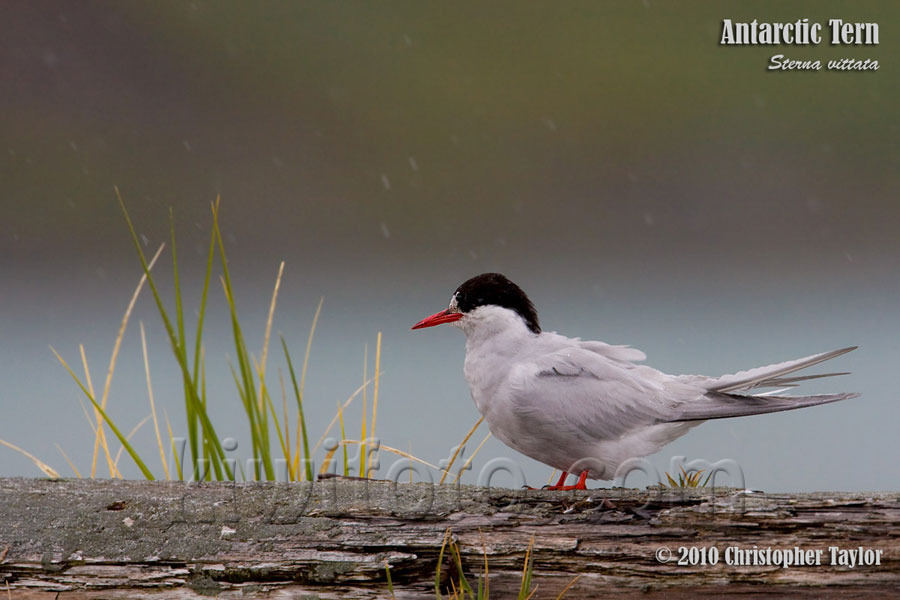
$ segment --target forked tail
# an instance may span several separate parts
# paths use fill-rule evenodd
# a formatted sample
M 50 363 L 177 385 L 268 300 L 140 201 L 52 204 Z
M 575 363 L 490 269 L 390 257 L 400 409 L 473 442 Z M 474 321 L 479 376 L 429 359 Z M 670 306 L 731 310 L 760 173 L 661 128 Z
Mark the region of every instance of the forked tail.
M 781 395 L 783 391 L 796 386 L 802 381 L 848 374 L 842 372 L 786 377 L 792 373 L 845 354 L 858 347 L 851 347 L 714 378 L 700 379 L 694 376 L 688 376 L 692 381 L 701 385 L 709 391 L 697 401 L 684 403 L 678 409 L 671 422 L 702 420 L 753 415 L 803 408 L 858 397 L 858 393 L 840 393 L 803 396 Z M 749 391 L 756 388 L 780 388 L 771 391 L 755 394 L 739 393 Z

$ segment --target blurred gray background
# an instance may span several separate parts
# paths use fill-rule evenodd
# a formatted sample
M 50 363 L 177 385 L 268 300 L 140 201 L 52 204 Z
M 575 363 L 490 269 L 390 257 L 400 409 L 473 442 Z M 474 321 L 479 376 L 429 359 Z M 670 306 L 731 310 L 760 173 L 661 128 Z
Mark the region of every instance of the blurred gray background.
M 828 366 L 853 375 L 806 386 L 808 392 L 858 390 L 862 398 L 814 409 L 706 423 L 650 459 L 663 472 L 671 455 L 739 461 L 749 486 L 770 491 L 896 489 L 900 469 L 896 444 L 898 343 L 900 124 L 896 2 L 637 3 L 633 2 L 453 4 L 4 2 L 0 7 L 0 405 L 0 435 L 71 475 L 55 443 L 86 473 L 94 440 L 78 402 L 80 392 L 48 348 L 52 344 L 73 366 L 80 364 L 78 344 L 85 344 L 95 386 L 101 388 L 120 319 L 142 271 L 112 190 L 118 185 L 150 253 L 167 237 L 168 207 L 174 207 L 188 316 L 198 304 L 211 220 L 209 205 L 218 194 L 237 300 L 249 345 L 258 353 L 278 264 L 287 261 L 275 324 L 300 359 L 319 297 L 326 299 L 309 366 L 305 407 L 313 441 L 362 379 L 366 344 L 371 368 L 377 331 L 384 335 L 377 435 L 386 443 L 437 463 L 478 418 L 463 377 L 464 336 L 450 327 L 410 332 L 413 322 L 444 308 L 457 284 L 489 269 L 505 273 L 532 295 L 545 329 L 639 347 L 661 370 L 715 375 L 850 345 L 862 348 Z M 110 413 L 126 431 L 149 413 L 137 322 L 146 323 L 156 401 L 185 434 L 180 376 L 150 295 L 143 295 L 126 334 L 111 392 Z M 879 46 L 721 47 L 721 19 L 772 21 L 843 19 L 880 23 Z M 229 372 L 230 326 L 221 287 L 213 282 L 206 330 L 210 409 L 219 432 L 249 444 L 242 408 Z M 767 72 L 768 58 L 778 52 L 797 59 L 872 58 L 882 63 L 878 72 Z M 475 473 L 491 457 L 519 459 L 532 485 L 544 484 L 551 471 L 491 440 L 475 461 Z M 41 476 L 29 460 L 0 446 L 0 475 Z M 150 424 L 134 438 L 152 469 L 160 473 Z M 155 270 L 171 307 L 171 254 Z M 348 438 L 359 436 L 360 404 L 347 411 Z M 283 363 L 274 344 L 268 370 L 272 381 Z M 126 456 L 125 475 L 140 476 Z

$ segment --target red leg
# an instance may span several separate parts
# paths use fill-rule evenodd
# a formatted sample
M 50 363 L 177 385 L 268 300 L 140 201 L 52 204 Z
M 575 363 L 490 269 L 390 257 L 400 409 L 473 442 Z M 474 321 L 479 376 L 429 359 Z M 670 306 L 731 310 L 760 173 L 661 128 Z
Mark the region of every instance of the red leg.
M 569 472 L 563 471 L 559 479 L 555 485 L 546 486 L 544 489 L 553 490 L 559 490 L 564 489 L 565 481 Z
M 588 475 L 588 471 L 582 471 L 576 484 L 573 489 L 583 490 L 587 490 L 586 484 L 586 480 Z
M 588 471 L 582 471 L 576 484 L 574 485 L 564 485 L 568 474 L 567 472 L 563 472 L 557 484 L 548 487 L 544 489 L 559 491 L 582 490 L 587 490 L 586 481 L 588 475 Z

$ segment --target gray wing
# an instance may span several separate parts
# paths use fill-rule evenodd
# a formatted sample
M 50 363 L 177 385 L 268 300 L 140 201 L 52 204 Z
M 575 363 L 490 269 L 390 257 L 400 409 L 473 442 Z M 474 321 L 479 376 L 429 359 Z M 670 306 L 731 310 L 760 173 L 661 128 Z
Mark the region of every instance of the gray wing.
M 554 427 L 586 441 L 614 440 L 639 428 L 674 420 L 681 405 L 701 398 L 705 392 L 703 388 L 642 365 L 636 365 L 619 357 L 612 358 L 582 347 L 572 347 L 539 356 L 530 361 L 523 361 L 513 369 L 508 380 L 511 400 L 523 422 L 531 423 L 536 427 Z M 635 359 L 640 351 L 633 351 Z
M 856 348 L 847 348 L 714 378 L 695 376 L 671 376 L 646 366 L 633 364 L 629 360 L 639 359 L 636 354 L 628 357 L 615 355 L 620 347 L 603 345 L 595 348 L 577 347 L 562 349 L 520 364 L 509 377 L 512 400 L 522 414 L 532 417 L 536 426 L 552 424 L 584 439 L 613 439 L 650 425 L 753 415 L 803 408 L 857 397 L 856 393 L 845 393 L 799 396 L 768 394 L 736 394 L 732 392 L 764 387 L 792 387 L 801 381 L 843 374 L 836 373 L 791 377 L 784 376 L 849 352 Z

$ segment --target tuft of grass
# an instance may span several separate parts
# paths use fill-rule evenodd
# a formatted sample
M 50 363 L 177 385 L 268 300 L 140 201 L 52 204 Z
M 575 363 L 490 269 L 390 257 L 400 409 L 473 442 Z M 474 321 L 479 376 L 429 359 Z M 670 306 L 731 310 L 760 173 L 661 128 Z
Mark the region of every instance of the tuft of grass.
M 228 308 L 235 353 L 232 375 L 247 418 L 251 436 L 255 479 L 275 479 L 272 439 L 277 436 L 277 449 L 285 459 L 290 480 L 313 481 L 312 455 L 356 396 L 374 382 L 373 409 L 370 422 L 373 429 L 376 424 L 380 370 L 381 332 L 378 332 L 374 377 L 366 380 L 341 406 L 315 447 L 310 446 L 304 410 L 304 389 L 312 343 L 323 302 L 320 298 L 309 334 L 299 378 L 284 336 L 279 336 L 297 404 L 295 444 L 292 439 L 284 380 L 279 369 L 282 398 L 281 416 L 275 409 L 266 377 L 273 321 L 285 265 L 280 263 L 270 303 L 259 360 L 249 351 L 240 321 L 219 220 L 219 198 L 211 204 L 212 224 L 194 336 L 188 339 L 173 212 L 169 213 L 169 231 L 174 289 L 173 308 L 166 306 L 151 270 L 167 244 L 162 244 L 149 261 L 118 188 L 115 193 L 143 272 L 119 327 L 101 395 L 96 394 L 84 347 L 79 348 L 84 374 L 81 378 L 55 348 L 50 349 L 79 387 L 93 410 L 81 403 L 94 437 L 91 477 L 97 477 L 97 462 L 102 450 L 111 477 L 122 477 L 117 464 L 123 453 L 127 452 L 144 477 L 151 480 L 155 477 L 129 440 L 151 418 L 165 478 L 233 480 L 236 474 L 232 472 L 213 424 L 207 400 L 206 369 L 203 337 L 209 288 L 217 256 L 221 267 L 220 281 Z M 164 411 L 169 442 L 165 444 L 160 428 L 151 378 L 144 324 L 140 323 L 142 349 L 150 414 L 127 435 L 109 416 L 109 392 L 124 334 L 137 299 L 145 286 L 149 288 L 168 339 L 170 348 L 181 374 L 191 467 L 184 470 L 167 412 Z M 58 473 L 46 463 L 13 444 L 2 442 L 6 446 L 26 456 L 49 477 L 59 477 Z M 107 426 L 122 446 L 114 459 L 105 434 Z M 175 460 L 177 473 L 169 471 L 166 446 Z M 58 449 L 77 477 L 81 474 L 62 449 Z M 371 474 L 368 465 L 361 464 L 363 475 Z M 346 465 L 346 445 L 342 451 Z M 364 424 L 370 418 L 364 413 Z
M 681 473 L 679 473 L 677 481 L 667 472 L 666 475 L 669 487 L 674 488 L 691 488 L 706 487 L 712 474 L 707 475 L 705 479 L 702 476 L 703 470 L 686 472 L 683 466 L 680 467 Z
M 115 339 L 102 391 L 97 395 L 84 347 L 79 347 L 84 376 L 78 374 L 54 347 L 50 349 L 78 386 L 89 405 L 78 397 L 94 437 L 90 476 L 95 478 L 101 451 L 111 477 L 123 477 L 117 465 L 125 452 L 148 481 L 156 477 L 131 443 L 131 438 L 151 419 L 164 478 L 234 480 L 233 461 L 227 461 L 213 422 L 210 405 L 207 397 L 206 358 L 203 340 L 210 285 L 216 263 L 222 268 L 219 278 L 228 309 L 235 354 L 230 370 L 247 419 L 252 443 L 252 474 L 239 469 L 243 477 L 275 479 L 273 445 L 286 461 L 290 481 L 314 480 L 312 456 L 336 424 L 340 421 L 343 470 L 349 476 L 347 444 L 366 444 L 376 431 L 380 392 L 382 332 L 377 332 L 373 373 L 370 377 L 368 350 L 364 353 L 364 382 L 343 402 L 315 445 L 310 447 L 304 404 L 304 390 L 312 344 L 324 299 L 320 299 L 310 328 L 299 378 L 285 338 L 279 335 L 296 405 L 296 425 L 292 439 L 284 377 L 278 368 L 282 404 L 280 414 L 275 407 L 266 377 L 275 310 L 286 264 L 279 264 L 258 359 L 248 348 L 241 324 L 219 219 L 219 197 L 211 205 L 212 223 L 193 335 L 188 331 L 173 211 L 169 210 L 169 238 L 149 259 L 120 192 L 114 191 L 143 272 L 124 314 Z M 184 444 L 177 444 L 167 410 L 163 407 L 168 443 L 161 432 L 149 365 L 149 356 L 144 322 L 139 323 L 142 353 L 150 414 L 128 432 L 109 417 L 109 393 L 123 339 L 138 297 L 145 287 L 149 289 L 182 380 L 187 439 Z M 168 244 L 172 255 L 173 296 L 166 303 L 152 269 Z M 363 395 L 361 441 L 347 440 L 344 421 L 347 408 L 359 394 Z M 49 477 L 60 476 L 52 467 L 18 447 L 2 441 L 8 447 L 27 456 Z M 406 452 L 382 445 L 382 449 L 438 470 L 435 466 Z M 362 477 L 372 476 L 372 462 L 360 461 L 359 472 Z M 121 446 L 115 454 L 110 450 L 107 427 Z M 76 476 L 82 476 L 61 447 L 57 448 Z M 321 471 L 326 472 L 337 448 L 327 452 Z M 368 409 L 368 386 L 373 385 L 371 415 Z M 465 444 L 480 425 L 480 419 L 460 444 Z M 453 464 L 453 460 L 440 478 L 442 483 Z M 182 462 L 186 457 L 191 463 L 186 470 Z M 174 456 L 175 469 L 170 469 L 169 462 Z M 361 456 L 371 459 L 363 447 Z
M 200 381 L 202 336 L 208 290 L 216 240 L 221 251 L 223 247 L 218 221 L 218 200 L 212 205 L 213 227 L 201 302 L 199 310 L 192 366 L 189 360 L 184 329 L 184 320 L 175 243 L 174 219 L 170 211 L 170 232 L 173 243 L 173 262 L 175 285 L 175 325 L 164 304 L 157 285 L 151 273 L 138 236 L 117 187 L 116 194 L 153 297 L 171 345 L 172 352 L 181 371 L 183 384 L 189 441 L 191 452 L 194 480 L 200 479 L 199 469 L 202 459 L 210 463 L 217 478 L 221 479 L 223 468 L 228 480 L 232 476 L 229 466 L 224 460 L 224 451 L 208 414 L 205 399 L 205 385 Z M 223 254 L 222 262 L 227 277 L 227 263 Z M 142 471 L 147 477 L 149 473 L 144 465 Z M 206 478 L 211 477 L 207 469 Z
M 445 532 L 440 550 L 435 572 L 434 589 L 436 600 L 443 600 L 441 580 L 442 580 L 444 556 L 448 553 L 455 569 L 455 577 L 448 578 L 449 590 L 449 600 L 489 600 L 490 596 L 489 577 L 489 568 L 486 548 L 482 545 L 483 566 L 481 575 L 476 577 L 476 585 L 474 589 L 464 572 L 460 547 L 452 538 L 452 531 L 448 528 Z M 534 573 L 534 539 L 532 535 L 525 555 L 517 600 L 531 600 L 535 595 L 538 588 L 532 585 L 532 581 Z M 580 576 L 576 576 L 569 582 L 558 596 L 556 600 L 561 600 Z M 393 588 L 391 584 L 389 589 L 393 595 Z
M 537 592 L 537 586 L 532 590 L 531 582 L 533 573 L 534 563 L 534 536 L 532 535 L 527 549 L 524 563 L 523 572 L 518 595 L 518 600 L 528 600 Z

